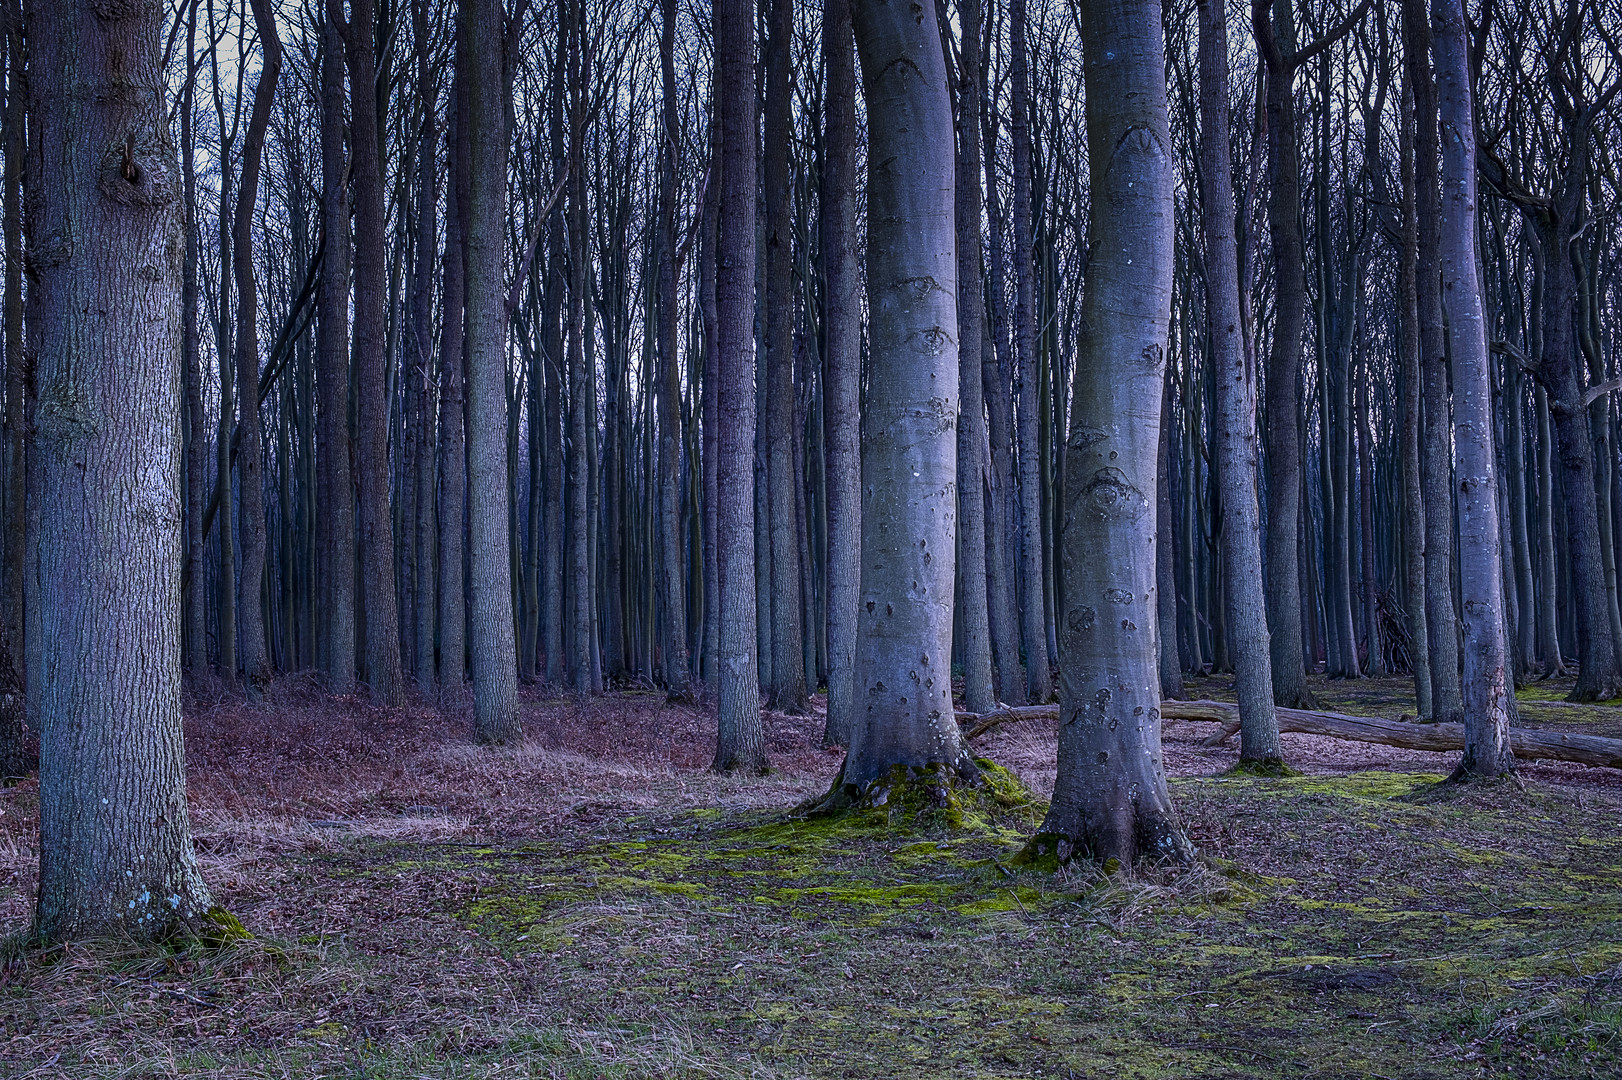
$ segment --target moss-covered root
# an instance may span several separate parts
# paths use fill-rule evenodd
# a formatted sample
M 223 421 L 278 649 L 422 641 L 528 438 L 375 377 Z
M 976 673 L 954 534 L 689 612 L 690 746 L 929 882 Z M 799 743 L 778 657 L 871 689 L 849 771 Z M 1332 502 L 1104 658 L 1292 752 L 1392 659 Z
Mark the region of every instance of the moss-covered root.
M 865 786 L 846 782 L 842 771 L 827 794 L 801 805 L 796 814 L 807 817 L 828 817 L 853 814 L 880 816 L 892 828 L 943 827 L 956 830 L 975 825 L 985 814 L 1032 806 L 1032 795 L 1010 772 L 986 758 L 964 759 L 956 763 L 933 762 L 920 766 L 895 764 Z

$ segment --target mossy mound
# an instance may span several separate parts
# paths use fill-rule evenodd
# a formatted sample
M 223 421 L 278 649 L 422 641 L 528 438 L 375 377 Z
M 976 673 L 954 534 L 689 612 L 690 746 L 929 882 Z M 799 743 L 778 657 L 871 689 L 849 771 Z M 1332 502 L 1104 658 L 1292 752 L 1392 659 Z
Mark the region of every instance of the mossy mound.
M 802 805 L 795 815 L 815 819 L 851 817 L 868 826 L 879 826 L 894 831 L 942 829 L 952 831 L 983 830 L 1013 815 L 1028 823 L 1037 817 L 1037 799 L 1011 772 L 987 758 L 976 758 L 954 763 L 935 762 L 920 766 L 896 764 L 865 785 L 846 783 L 842 772 L 825 796 Z

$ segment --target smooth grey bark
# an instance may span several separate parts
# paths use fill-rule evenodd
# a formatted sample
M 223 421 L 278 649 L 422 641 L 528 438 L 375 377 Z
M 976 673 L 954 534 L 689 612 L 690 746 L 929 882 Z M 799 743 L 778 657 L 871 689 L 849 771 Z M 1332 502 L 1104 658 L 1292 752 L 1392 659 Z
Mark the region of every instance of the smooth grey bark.
M 763 342 L 766 367 L 763 428 L 767 464 L 766 484 L 771 600 L 769 705 L 789 714 L 803 713 L 808 702 L 804 670 L 801 574 L 796 521 L 798 475 L 794 463 L 794 275 L 792 242 L 794 229 L 789 148 L 792 135 L 792 76 L 793 0 L 770 0 L 765 60 L 764 142 L 762 168 L 764 200 L 764 279 Z
M 366 674 L 372 697 L 378 703 L 397 705 L 404 700 L 389 479 L 389 403 L 387 385 L 387 289 L 389 257 L 385 226 L 384 177 L 379 140 L 375 22 L 375 0 L 351 0 L 349 20 L 343 20 L 339 0 L 328 0 L 329 16 L 343 36 L 350 88 L 352 193 L 354 216 L 353 283 L 353 352 L 356 429 L 355 470 L 359 498 L 358 527 L 364 611 Z
M 324 20 L 321 53 L 321 89 L 322 218 L 325 237 L 324 270 L 319 287 L 317 337 L 317 470 L 321 502 L 317 515 L 318 572 L 322 611 L 320 658 L 328 691 L 341 695 L 353 692 L 356 674 L 356 644 L 355 503 L 349 425 L 350 380 L 349 311 L 351 248 L 351 216 L 346 178 L 344 65 L 341 37 L 330 19 Z
M 467 612 L 464 563 L 467 474 L 465 388 L 466 335 L 465 331 L 466 271 L 465 224 L 469 217 L 470 187 L 469 99 L 464 50 L 457 49 L 447 144 L 447 207 L 443 256 L 440 344 L 438 543 L 439 556 L 438 625 L 438 680 L 442 693 L 462 689 L 467 669 L 466 624 Z
M 262 468 L 262 442 L 259 406 L 258 298 L 254 262 L 254 222 L 265 141 L 282 60 L 282 49 L 270 0 L 249 0 L 261 49 L 261 66 L 243 146 L 237 196 L 232 221 L 232 266 L 237 294 L 235 356 L 238 409 L 237 422 L 241 560 L 238 609 L 244 687 L 254 696 L 272 679 L 262 600 L 267 544 Z
M 755 213 L 757 170 L 753 5 L 749 0 L 715 0 L 717 120 L 720 144 L 719 231 L 716 253 L 717 367 L 716 515 L 718 628 L 717 659 L 718 722 L 716 751 L 712 767 L 718 771 L 762 772 L 767 766 L 759 693 L 757 642 L 754 461 L 756 418 L 754 311 L 756 263 Z
M 1241 717 L 1241 764 L 1275 769 L 1282 764 L 1283 754 L 1275 710 L 1260 545 L 1261 522 L 1257 496 L 1256 376 L 1242 330 L 1231 160 L 1227 31 L 1223 0 L 1199 0 L 1199 36 L 1200 170 L 1207 318 L 1214 386 L 1216 467 L 1221 509 L 1220 538 L 1224 605 Z
M 1425 511 L 1420 462 L 1420 443 L 1422 382 L 1418 325 L 1418 225 L 1414 181 L 1413 122 L 1406 116 L 1400 124 L 1401 246 L 1399 261 L 1399 297 L 1402 309 L 1400 370 L 1403 420 L 1399 438 L 1403 491 L 1402 521 L 1404 558 L 1403 583 L 1410 635 L 1410 659 L 1414 674 L 1417 715 L 1430 718 L 1433 708 L 1424 589 L 1424 531 Z
M 467 414 L 471 419 L 467 442 L 471 656 L 474 698 L 473 732 L 476 742 L 503 743 L 519 738 L 509 522 L 510 494 L 507 457 L 506 324 L 503 251 L 506 230 L 508 149 L 503 6 L 501 0 L 460 0 L 461 44 L 470 51 L 464 71 L 468 98 L 469 196 L 465 225 L 466 265 Z
M 1273 0 L 1252 0 L 1252 27 L 1266 70 L 1267 151 L 1269 184 L 1268 222 L 1275 266 L 1276 304 L 1273 337 L 1265 371 L 1267 499 L 1266 571 L 1272 677 L 1276 705 L 1294 708 L 1314 708 L 1315 702 L 1306 684 L 1302 636 L 1301 566 L 1298 549 L 1303 477 L 1301 423 L 1298 407 L 1301 399 L 1302 336 L 1305 308 L 1305 264 L 1300 222 L 1300 162 L 1292 78 L 1301 58 L 1293 48 L 1293 25 L 1281 46 L 1269 10 Z M 1287 0 L 1280 9 L 1288 15 Z
M 1478 204 L 1475 133 L 1465 17 L 1460 0 L 1432 0 L 1433 45 L 1438 95 L 1442 174 L 1440 237 L 1441 288 L 1450 335 L 1455 423 L 1452 435 L 1457 468 L 1460 591 L 1462 597 L 1464 641 L 1463 708 L 1466 746 L 1453 778 L 1497 776 L 1515 769 L 1508 733 L 1514 710 L 1514 688 L 1508 667 L 1491 378 L 1485 318 L 1476 258 Z
M 1454 528 L 1450 406 L 1441 291 L 1440 242 L 1440 193 L 1438 187 L 1437 98 L 1429 60 L 1430 33 L 1424 0 L 1404 0 L 1403 11 L 1408 74 L 1415 102 L 1415 204 L 1418 224 L 1417 299 L 1423 406 L 1421 477 L 1424 490 L 1426 623 L 1432 690 L 1432 719 L 1438 722 L 1462 722 L 1462 692 L 1458 665 L 1457 626 L 1452 587 Z
M 28 4 L 30 125 L 34 143 L 28 228 L 37 322 L 40 678 L 40 874 L 34 933 L 50 941 L 110 932 L 154 939 L 206 918 L 213 904 L 193 852 L 186 801 L 180 679 L 180 272 L 183 219 L 178 162 L 168 134 L 162 61 L 163 9 L 155 5 L 119 7 L 81 1 Z
M 858 707 L 854 713 L 850 747 L 834 792 L 862 792 L 897 766 L 943 766 L 968 779 L 978 775 L 954 719 L 951 680 L 956 509 L 957 309 L 952 115 L 938 21 L 899 0 L 857 0 L 852 7 L 869 130 L 867 285 L 870 343 L 862 445 L 862 561 L 856 661 Z
M 965 672 L 964 704 L 970 712 L 985 712 L 994 707 L 989 602 L 987 584 L 986 507 L 987 439 L 982 386 L 983 326 L 980 179 L 981 168 L 980 101 L 980 0 L 961 0 L 959 12 L 962 29 L 958 74 L 955 209 L 958 290 L 957 309 L 959 410 L 957 423 L 958 563 L 962 636 L 958 645 Z
M 678 295 L 675 241 L 676 186 L 679 152 L 677 86 L 674 65 L 674 46 L 677 15 L 677 0 L 661 0 L 660 68 L 661 72 L 663 129 L 660 141 L 657 242 L 658 298 L 657 319 L 659 435 L 658 486 L 662 527 L 660 534 L 663 603 L 660 636 L 661 670 L 667 691 L 672 697 L 686 697 L 688 682 L 687 611 L 681 497 L 682 408 L 677 326 Z
M 1100 0 L 1081 9 L 1090 197 L 1088 228 L 1091 254 L 1082 314 L 1087 328 L 1074 372 L 1074 405 L 1067 440 L 1061 561 L 1066 606 L 1061 616 L 1059 766 L 1052 801 L 1037 843 L 1051 837 L 1061 862 L 1080 854 L 1100 860 L 1188 862 L 1194 854 L 1170 799 L 1161 753 L 1157 643 L 1155 482 L 1174 263 L 1174 157 L 1168 118 L 1160 5 L 1152 0 Z
M 1032 188 L 1025 0 L 1010 0 L 1011 136 L 1013 168 L 1013 255 L 1016 291 L 1014 339 L 1018 373 L 1015 432 L 1018 446 L 1019 497 L 1021 541 L 1021 614 L 1028 694 L 1032 702 L 1046 702 L 1052 697 L 1052 677 L 1048 661 L 1044 576 L 1039 420 L 1040 382 L 1037 353 L 1034 242 L 1031 202 Z
M 824 745 L 848 745 L 855 711 L 855 659 L 860 590 L 861 482 L 859 397 L 861 332 L 860 283 L 856 261 L 856 66 L 850 0 L 824 0 L 822 31 L 826 69 L 825 113 L 826 131 L 820 221 L 825 298 L 823 414 L 826 449 L 827 528 L 826 555 L 826 628 L 828 659 L 828 687 Z

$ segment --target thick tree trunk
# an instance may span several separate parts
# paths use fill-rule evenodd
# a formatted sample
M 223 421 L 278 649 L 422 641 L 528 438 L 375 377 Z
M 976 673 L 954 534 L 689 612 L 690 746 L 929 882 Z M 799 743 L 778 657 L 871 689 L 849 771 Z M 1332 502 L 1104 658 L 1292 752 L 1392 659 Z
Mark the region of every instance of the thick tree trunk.
M 1199 6 L 1200 138 L 1202 225 L 1205 241 L 1206 310 L 1214 381 L 1216 462 L 1222 516 L 1220 526 L 1223 593 L 1243 726 L 1242 763 L 1276 771 L 1282 762 L 1274 700 L 1260 548 L 1261 523 L 1257 495 L 1256 381 L 1241 328 L 1237 250 L 1229 142 L 1230 130 L 1227 34 L 1223 0 L 1201 0 Z
M 354 320 L 353 353 L 356 401 L 356 475 L 359 498 L 358 520 L 364 602 L 367 679 L 374 701 L 393 705 L 404 700 L 389 481 L 389 402 L 386 381 L 387 282 L 389 255 L 385 229 L 384 178 L 379 139 L 375 22 L 375 0 L 351 0 L 349 21 L 344 22 L 336 0 L 328 0 L 330 16 L 343 32 L 350 85 L 352 176 L 354 207 Z
M 471 614 L 471 651 L 474 699 L 473 735 L 478 742 L 503 743 L 519 738 L 509 523 L 510 499 L 506 438 L 506 321 L 502 255 L 506 231 L 508 146 L 504 68 L 504 11 L 501 0 L 461 0 L 462 45 L 469 50 L 464 70 L 468 95 L 469 213 L 466 222 L 466 310 L 468 415 L 474 419 L 468 430 L 468 495 Z
M 1061 614 L 1061 723 L 1054 796 L 1037 845 L 1052 837 L 1060 861 L 1079 854 L 1102 860 L 1188 862 L 1194 854 L 1172 805 L 1162 762 L 1158 689 L 1154 487 L 1174 261 L 1174 151 L 1169 128 L 1160 5 L 1149 0 L 1102 0 L 1084 7 L 1080 20 L 1085 63 L 1090 201 L 1088 232 L 1093 241 L 1084 306 L 1087 334 L 1075 370 L 1074 408 L 1068 438 L 1061 561 L 1066 608 Z
M 720 145 L 719 234 L 716 255 L 717 357 L 717 492 L 716 540 L 718 548 L 718 733 L 713 768 L 720 771 L 761 772 L 767 765 L 759 698 L 755 556 L 755 489 L 754 464 L 756 417 L 754 363 L 756 147 L 753 6 L 748 0 L 716 0 L 714 7 L 716 51 L 716 94 Z
M 1016 288 L 1015 329 L 1019 392 L 1015 409 L 1018 452 L 1022 590 L 1021 611 L 1028 693 L 1031 701 L 1044 702 L 1052 697 L 1052 678 L 1048 662 L 1047 631 L 1045 607 L 1041 487 L 1042 473 L 1038 433 L 1040 386 L 1037 352 L 1035 270 L 1033 246 L 1032 189 L 1025 0 L 1011 0 L 1010 15 L 1013 187 L 1013 255 Z
M 236 381 L 238 386 L 237 461 L 239 478 L 241 563 L 238 607 L 244 684 L 252 696 L 269 683 L 272 671 L 268 650 L 262 598 L 267 544 L 263 483 L 261 475 L 262 441 L 258 399 L 259 369 L 257 289 L 254 261 L 254 221 L 263 153 L 283 53 L 270 0 L 250 0 L 262 54 L 260 77 L 254 91 L 249 124 L 244 141 L 239 184 L 232 225 L 232 265 L 238 298 L 236 313 Z
M 344 145 L 345 103 L 342 43 L 335 25 L 329 19 L 324 22 L 321 63 L 323 226 L 325 237 L 324 270 L 319 288 L 317 337 L 318 443 L 317 452 L 320 505 L 317 512 L 317 541 L 322 615 L 320 660 L 329 692 L 342 695 L 353 691 L 356 671 L 355 503 L 348 416 L 350 396 L 349 316 L 351 232 Z
M 860 591 L 861 487 L 859 392 L 861 333 L 858 272 L 856 261 L 856 71 L 850 0 L 824 0 L 823 37 L 826 68 L 826 134 L 820 222 L 825 292 L 825 355 L 823 409 L 826 450 L 827 521 L 826 560 L 826 627 L 828 658 L 828 695 L 824 744 L 848 746 L 856 706 L 855 659 Z
M 766 51 L 763 162 L 765 291 L 763 317 L 765 362 L 764 410 L 771 603 L 771 669 L 769 705 L 790 714 L 804 712 L 807 699 L 803 660 L 803 632 L 800 587 L 801 569 L 797 541 L 793 425 L 795 401 L 793 372 L 794 298 L 790 157 L 792 130 L 792 76 L 793 0 L 771 0 Z
M 1452 376 L 1456 421 L 1452 436 L 1456 453 L 1461 587 L 1464 629 L 1463 714 L 1466 746 L 1454 778 L 1497 776 L 1514 768 L 1508 729 L 1515 709 L 1505 636 L 1503 581 L 1490 367 L 1484 311 L 1476 258 L 1477 216 L 1476 147 L 1466 28 L 1461 0 L 1433 0 L 1434 50 L 1438 91 L 1443 193 L 1440 225 L 1442 288 L 1451 340 Z
M 959 12 L 962 28 L 958 82 L 956 182 L 955 186 L 958 290 L 957 305 L 959 408 L 957 438 L 958 583 L 961 594 L 961 638 L 959 648 L 965 673 L 964 701 L 969 709 L 983 712 L 994 702 L 987 580 L 986 507 L 987 439 L 981 377 L 983 334 L 980 180 L 981 167 L 980 102 L 980 0 L 962 0 Z
M 1265 378 L 1267 494 L 1266 570 L 1272 677 L 1276 704 L 1288 707 L 1310 707 L 1314 702 L 1306 683 L 1301 627 L 1301 571 L 1298 548 L 1302 486 L 1302 446 L 1300 414 L 1303 322 L 1305 310 L 1305 266 L 1300 223 L 1300 168 L 1297 125 L 1293 96 L 1294 67 L 1280 47 L 1269 12 L 1270 0 L 1252 0 L 1252 24 L 1266 67 L 1266 97 L 1270 194 L 1268 218 L 1275 265 L 1276 309 L 1274 330 Z
M 162 60 L 163 10 L 153 5 L 117 9 L 81 2 L 29 5 L 30 98 L 36 184 L 31 184 L 29 232 L 38 308 L 39 579 L 41 663 L 40 877 L 34 932 L 49 941 L 110 932 L 155 939 L 206 917 L 212 903 L 192 849 L 186 800 L 180 688 L 180 272 L 182 211 L 176 151 L 168 136 Z
M 893 0 L 858 0 L 852 6 L 869 123 L 867 292 L 871 339 L 862 446 L 862 560 L 856 660 L 857 700 L 849 749 L 835 793 L 859 794 L 898 765 L 921 769 L 935 764 L 969 777 L 975 773 L 953 718 L 951 675 L 956 514 L 957 310 L 952 116 L 938 22 L 905 9 Z

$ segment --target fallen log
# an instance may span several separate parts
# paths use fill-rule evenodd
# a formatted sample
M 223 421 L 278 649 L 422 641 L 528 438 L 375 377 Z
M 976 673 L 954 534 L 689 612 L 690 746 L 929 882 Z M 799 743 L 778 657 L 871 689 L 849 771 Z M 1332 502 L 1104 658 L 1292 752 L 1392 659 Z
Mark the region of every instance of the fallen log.
M 1278 708 L 1277 715 L 1281 732 L 1311 734 L 1409 749 L 1442 752 L 1463 750 L 1464 732 L 1462 724 L 1422 724 L 1326 712 Z M 1516 758 L 1568 761 L 1591 766 L 1622 769 L 1622 740 L 1578 733 L 1512 727 L 1509 738 Z M 1218 723 L 1223 727 L 1204 742 L 1215 746 L 1239 730 L 1238 706 L 1216 701 L 1162 701 L 1162 719 Z M 1057 705 L 1007 708 L 987 713 L 957 713 L 960 723 L 966 725 L 965 737 L 973 739 L 1004 723 L 1033 719 L 1058 719 Z

